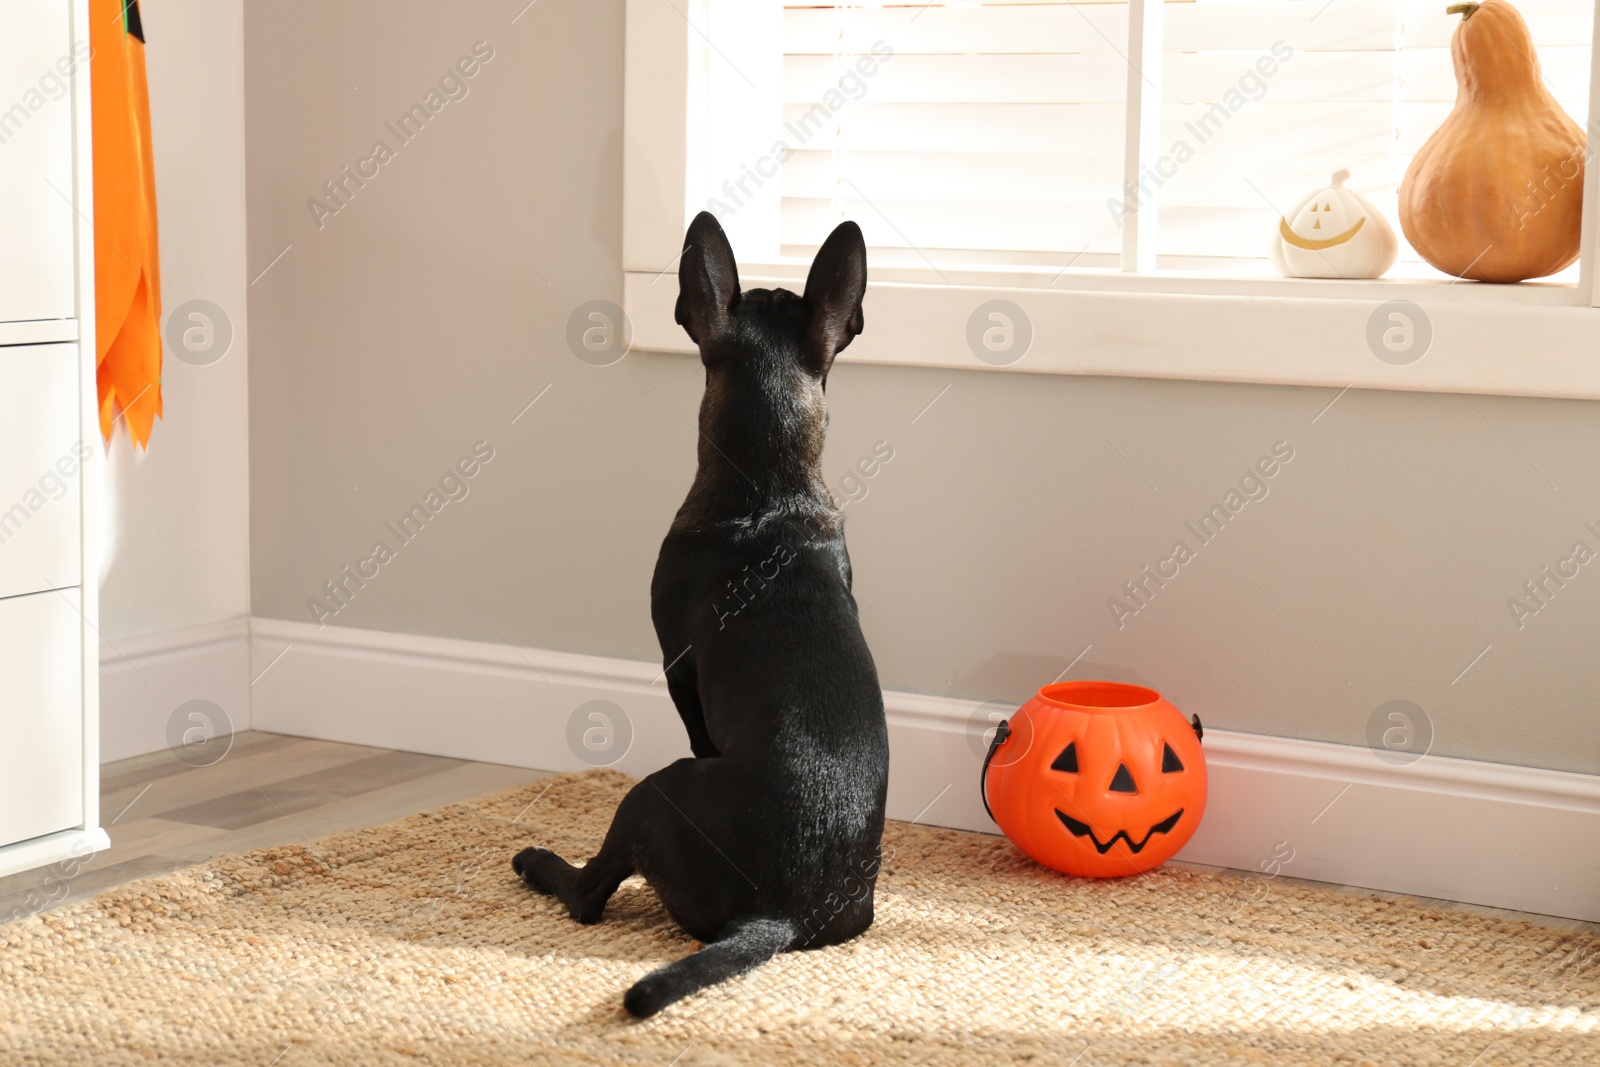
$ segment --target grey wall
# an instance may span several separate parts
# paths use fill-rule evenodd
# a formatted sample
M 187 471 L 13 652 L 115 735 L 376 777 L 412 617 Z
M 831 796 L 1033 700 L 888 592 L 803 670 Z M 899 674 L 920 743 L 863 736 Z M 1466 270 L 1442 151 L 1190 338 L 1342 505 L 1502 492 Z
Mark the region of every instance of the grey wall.
M 1599 406 L 1578 402 L 1349 391 L 1302 389 L 841 366 L 831 381 L 830 481 L 842 497 L 852 465 L 882 439 L 895 453 L 846 510 L 865 627 L 887 687 L 1018 702 L 1084 652 L 1071 676 L 1110 676 L 1152 684 L 1213 727 L 1360 744 L 1376 709 L 1392 699 L 1413 700 L 1432 722 L 1436 754 L 1600 773 L 1600 559 L 1583 567 L 1519 628 L 1507 602 L 1581 541 L 1600 552 Z M 492 442 L 496 458 L 329 623 L 653 660 L 647 587 L 657 545 L 692 473 L 699 366 L 686 358 L 636 353 L 606 369 L 580 363 L 564 341 L 568 314 L 590 298 L 619 299 L 621 7 L 619 0 L 543 0 L 510 25 L 521 1 L 391 5 L 385 17 L 304 0 L 250 7 L 246 31 L 251 276 L 289 244 L 292 250 L 251 288 L 252 591 L 256 615 L 311 620 L 307 600 L 358 558 L 478 439 Z M 480 38 L 496 50 L 469 88 L 319 231 L 305 203 Z M 1209 545 L 1185 529 L 1282 440 L 1295 454 Z M 1107 603 L 1183 539 L 1196 556 L 1120 628 Z M 511 419 L 548 384 L 551 389 L 513 425 Z

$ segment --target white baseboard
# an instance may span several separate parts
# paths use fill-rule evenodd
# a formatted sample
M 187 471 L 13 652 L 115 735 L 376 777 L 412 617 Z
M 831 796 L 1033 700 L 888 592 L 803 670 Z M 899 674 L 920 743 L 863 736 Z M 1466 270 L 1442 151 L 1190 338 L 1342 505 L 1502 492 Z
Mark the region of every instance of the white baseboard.
M 1205 821 L 1179 859 L 1252 871 L 1276 858 L 1284 875 L 1600 921 L 1600 777 L 1436 757 L 1391 767 L 1364 748 L 1208 730 L 1204 740 L 1212 786 Z M 252 724 L 262 730 L 551 770 L 576 770 L 587 766 L 567 740 L 571 714 L 588 700 L 611 701 L 631 720 L 633 741 L 614 766 L 640 776 L 690 752 L 656 664 L 481 643 L 255 618 L 251 625 Z M 977 792 L 980 759 L 971 742 L 974 702 L 888 691 L 891 750 L 890 817 L 993 833 Z
M 250 729 L 249 619 L 239 618 L 100 644 L 100 749 L 102 762 L 109 762 L 168 748 L 168 724 L 177 708 L 192 700 L 208 700 L 224 713 L 226 721 L 213 724 L 217 735 Z

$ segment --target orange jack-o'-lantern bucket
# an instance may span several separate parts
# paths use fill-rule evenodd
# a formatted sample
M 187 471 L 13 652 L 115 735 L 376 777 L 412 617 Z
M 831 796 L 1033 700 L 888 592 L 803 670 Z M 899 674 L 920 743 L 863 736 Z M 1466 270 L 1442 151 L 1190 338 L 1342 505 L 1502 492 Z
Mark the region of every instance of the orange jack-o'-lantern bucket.
M 1029 857 L 1053 869 L 1082 877 L 1119 877 L 1148 871 L 1171 858 L 1189 841 L 1203 816 L 1207 797 L 1207 775 L 1198 716 L 1192 723 L 1158 693 L 1144 687 L 1104 681 L 1072 681 L 1045 686 L 997 730 L 985 761 L 982 784 L 985 806 L 1006 836 Z

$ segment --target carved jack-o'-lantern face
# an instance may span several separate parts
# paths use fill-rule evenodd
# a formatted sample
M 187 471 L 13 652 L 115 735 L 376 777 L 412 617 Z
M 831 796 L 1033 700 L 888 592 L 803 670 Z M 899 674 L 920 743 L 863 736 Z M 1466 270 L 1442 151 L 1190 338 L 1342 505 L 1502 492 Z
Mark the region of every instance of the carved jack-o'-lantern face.
M 1204 811 L 1208 782 L 1197 721 L 1191 726 L 1175 708 L 1150 689 L 1108 682 L 1070 682 L 1045 687 L 1011 719 L 992 749 L 983 785 L 994 819 L 1010 839 L 1029 856 L 1052 868 L 1080 876 L 1115 877 L 1147 871 L 1174 855 L 1192 835 Z
M 1374 205 L 1344 184 L 1350 173 L 1342 169 L 1333 175 L 1330 185 L 1303 200 L 1288 215 L 1281 217 L 1270 247 L 1270 257 L 1276 269 L 1285 276 L 1316 278 L 1376 278 L 1393 266 L 1399 245 L 1389 224 Z
M 1280 220 L 1280 236 L 1293 246 L 1309 250 L 1323 250 L 1347 243 L 1360 232 L 1367 219 L 1366 214 L 1355 214 L 1352 222 L 1352 212 L 1347 211 L 1343 198 L 1334 198 L 1331 189 L 1312 197 L 1299 211 L 1292 226 L 1287 220 Z

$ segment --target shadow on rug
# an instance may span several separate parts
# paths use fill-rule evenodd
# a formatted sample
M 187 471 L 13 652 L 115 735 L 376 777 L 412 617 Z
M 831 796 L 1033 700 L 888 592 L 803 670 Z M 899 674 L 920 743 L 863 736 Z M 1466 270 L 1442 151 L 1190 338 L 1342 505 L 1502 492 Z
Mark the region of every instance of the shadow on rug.
M 639 879 L 624 883 L 598 926 L 576 926 L 553 901 L 527 891 L 510 872 L 509 857 L 531 843 L 577 858 L 593 854 L 630 779 L 609 770 L 558 777 L 376 828 L 330 835 L 311 844 L 226 857 L 0 928 L 0 1063 L 403 1064 L 902 1064 L 1175 1065 L 1274 1064 L 1514 1067 L 1600 1064 L 1600 938 L 1294 885 L 1270 884 L 1266 893 L 1236 877 L 1171 867 L 1115 883 L 1076 880 L 1039 869 L 1000 838 L 892 822 L 887 829 L 875 927 L 847 946 L 780 956 L 753 974 L 706 991 L 640 1023 L 621 1012 L 622 992 L 643 973 L 692 949 Z

